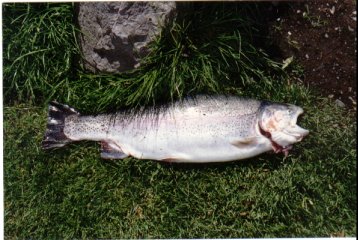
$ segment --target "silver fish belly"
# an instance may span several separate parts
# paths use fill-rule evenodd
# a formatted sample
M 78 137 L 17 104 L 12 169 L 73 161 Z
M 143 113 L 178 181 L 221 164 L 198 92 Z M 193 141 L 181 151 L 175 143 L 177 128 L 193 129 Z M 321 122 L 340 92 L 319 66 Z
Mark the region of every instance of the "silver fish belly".
M 74 141 L 86 140 L 101 141 L 101 158 L 118 159 L 130 156 L 140 159 L 148 159 L 173 162 L 194 162 L 198 163 L 231 161 L 253 157 L 267 151 L 284 152 L 286 155 L 294 143 L 301 141 L 303 137 L 307 135 L 308 131 L 296 125 L 297 117 L 304 112 L 300 107 L 288 104 L 283 104 L 233 97 L 217 96 L 213 97 L 205 96 L 199 96 L 193 99 L 188 99 L 171 104 L 166 107 L 157 109 L 154 108 L 136 111 L 125 111 L 112 114 L 105 114 L 94 116 L 82 116 L 74 108 L 54 102 L 50 103 L 47 130 L 42 144 L 44 149 L 57 148 Z

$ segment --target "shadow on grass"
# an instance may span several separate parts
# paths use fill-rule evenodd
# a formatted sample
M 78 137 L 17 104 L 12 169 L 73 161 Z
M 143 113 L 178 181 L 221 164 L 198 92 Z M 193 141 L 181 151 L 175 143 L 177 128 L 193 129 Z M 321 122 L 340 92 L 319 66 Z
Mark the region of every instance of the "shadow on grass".
M 158 162 L 162 167 L 167 168 L 171 168 L 175 170 L 190 170 L 194 169 L 198 170 L 203 169 L 215 169 L 221 171 L 225 171 L 229 168 L 238 167 L 244 167 L 261 168 L 264 166 L 271 170 L 279 168 L 282 162 L 278 156 L 275 156 L 269 153 L 267 153 L 248 159 L 236 160 L 228 162 L 201 163 L 178 163 Z

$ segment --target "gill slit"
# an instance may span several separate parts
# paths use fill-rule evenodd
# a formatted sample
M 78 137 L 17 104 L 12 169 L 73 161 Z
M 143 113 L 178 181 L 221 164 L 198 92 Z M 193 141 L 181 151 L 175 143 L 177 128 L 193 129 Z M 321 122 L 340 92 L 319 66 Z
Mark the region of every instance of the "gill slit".
M 260 133 L 268 139 L 269 139 L 272 145 L 274 152 L 277 153 L 282 152 L 285 148 L 280 145 L 272 139 L 272 136 L 270 132 L 263 130 L 261 126 L 259 125 L 261 124 L 258 124 Z

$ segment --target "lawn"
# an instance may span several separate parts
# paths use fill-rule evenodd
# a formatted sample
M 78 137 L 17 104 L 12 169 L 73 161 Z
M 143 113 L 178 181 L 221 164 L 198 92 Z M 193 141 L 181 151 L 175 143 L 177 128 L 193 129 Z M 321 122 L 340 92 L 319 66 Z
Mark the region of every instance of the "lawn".
M 66 238 L 198 238 L 309 237 L 356 236 L 356 122 L 354 114 L 337 106 L 328 99 L 319 97 L 309 89 L 294 80 L 304 74 L 295 62 L 284 68 L 252 45 L 245 30 L 219 34 L 215 41 L 208 43 L 209 47 L 197 50 L 191 59 L 184 60 L 172 50 L 181 47 L 171 43 L 181 34 L 191 35 L 180 23 L 171 29 L 171 37 L 164 36 L 157 41 L 166 47 L 154 50 L 163 52 L 160 58 L 150 55 L 143 70 L 124 75 L 90 75 L 72 62 L 78 51 L 74 38 L 77 29 L 71 24 L 73 5 L 69 4 L 30 5 L 24 4 L 3 4 L 4 28 L 4 130 L 5 238 L 28 238 L 43 239 Z M 310 135 L 300 143 L 296 144 L 289 157 L 268 153 L 251 159 L 221 164 L 168 164 L 130 158 L 110 161 L 99 159 L 99 144 L 94 142 L 83 142 L 52 151 L 42 151 L 41 146 L 47 118 L 47 102 L 55 98 L 72 105 L 88 113 L 147 104 L 179 98 L 188 93 L 224 93 L 297 104 L 305 110 L 305 115 L 299 120 L 299 124 L 310 131 Z M 50 28 L 43 32 L 55 34 L 33 33 L 47 21 L 63 26 L 56 32 Z M 163 62 L 170 62 L 179 58 L 175 65 L 182 73 L 168 76 Z M 224 57 L 211 49 L 220 41 L 228 65 L 220 60 Z M 14 42 L 6 41 L 15 31 L 19 38 Z M 234 46 L 238 40 L 245 47 L 239 52 Z M 159 84 L 153 85 L 154 76 L 159 78 Z M 169 89 L 168 94 L 163 96 L 163 89 Z M 54 42 L 59 34 L 64 38 Z M 181 86 L 178 91 L 175 82 Z M 23 41 L 31 37 L 31 41 Z

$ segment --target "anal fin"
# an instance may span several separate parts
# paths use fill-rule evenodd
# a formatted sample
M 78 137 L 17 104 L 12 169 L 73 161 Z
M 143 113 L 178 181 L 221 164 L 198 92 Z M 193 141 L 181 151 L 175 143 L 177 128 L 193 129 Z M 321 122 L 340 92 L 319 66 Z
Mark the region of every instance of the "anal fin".
M 123 152 L 119 146 L 111 142 L 101 141 L 101 158 L 108 159 L 123 159 L 127 157 L 129 156 Z

